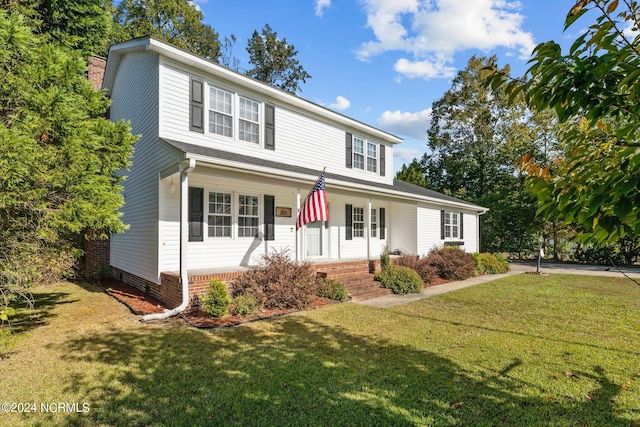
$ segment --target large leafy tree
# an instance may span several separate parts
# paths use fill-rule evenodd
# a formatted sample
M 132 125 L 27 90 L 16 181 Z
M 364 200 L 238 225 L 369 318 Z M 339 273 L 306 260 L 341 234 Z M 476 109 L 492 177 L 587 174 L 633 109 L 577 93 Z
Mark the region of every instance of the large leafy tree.
M 212 27 L 202 22 L 203 15 L 190 0 L 149 0 L 145 1 L 131 0 L 123 0 L 117 5 L 114 16 L 115 25 L 113 39 L 116 43 L 143 36 L 153 36 L 171 43 L 207 59 L 218 62 L 221 53 L 219 36 Z
M 247 51 L 249 55 L 249 62 L 254 67 L 246 71 L 246 75 L 291 93 L 295 93 L 301 90 L 300 84 L 311 78 L 296 58 L 298 52 L 292 44 L 287 43 L 286 38 L 278 39 L 277 33 L 266 23 L 260 34 L 256 29 L 248 42 Z
M 524 155 L 533 152 L 540 158 L 541 139 L 536 135 L 541 133 L 536 120 L 544 120 L 529 111 L 522 101 L 511 103 L 502 89 L 494 90 L 484 84 L 490 68 L 497 68 L 497 60 L 495 56 L 489 58 L 473 56 L 469 61 L 466 68 L 456 75 L 449 90 L 433 104 L 431 125 L 427 132 L 429 150 L 422 158 L 420 162 L 426 180 L 432 189 L 458 197 L 489 208 L 489 212 L 481 217 L 481 236 L 482 250 L 495 251 L 524 252 L 531 249 L 542 226 L 541 222 L 535 219 L 535 200 L 523 189 L 523 179 L 517 174 L 516 161 Z M 507 75 L 510 70 L 506 67 L 501 70 Z
M 75 240 L 80 233 L 93 237 L 105 237 L 110 233 L 122 231 L 125 227 L 117 212 L 123 202 L 120 184 L 123 178 L 116 171 L 126 169 L 135 139 L 126 123 L 113 123 L 104 118 L 109 102 L 101 92 L 94 91 L 86 78 L 86 60 L 81 50 L 72 50 L 52 42 L 46 35 L 34 34 L 21 15 L 0 10 L 0 67 L 3 77 L 0 81 L 0 211 L 0 319 L 5 321 L 10 313 L 9 303 L 20 295 L 25 295 L 30 284 L 68 271 L 77 256 Z
M 537 197 L 539 204 L 539 212 L 547 218 L 579 223 L 584 231 L 583 238 L 585 242 L 600 245 L 615 242 L 622 237 L 640 234 L 640 102 L 640 7 L 636 1 L 600 0 L 579 0 L 569 12 L 566 19 L 565 29 L 575 25 L 584 17 L 596 16 L 595 21 L 573 44 L 567 52 L 563 52 L 560 46 L 552 41 L 538 45 L 534 51 L 526 82 L 511 81 L 505 73 L 497 70 L 488 82 L 495 88 L 501 85 L 515 98 L 523 93 L 531 107 L 538 110 L 549 108 L 554 110 L 559 121 L 564 124 L 559 137 L 566 150 L 551 169 L 534 159 L 526 159 L 521 168 L 529 175 L 528 184 Z

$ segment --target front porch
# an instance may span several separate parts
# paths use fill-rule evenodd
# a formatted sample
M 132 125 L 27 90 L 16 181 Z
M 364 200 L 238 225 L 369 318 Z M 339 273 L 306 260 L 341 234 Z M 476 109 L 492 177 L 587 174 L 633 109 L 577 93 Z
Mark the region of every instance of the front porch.
M 381 287 L 379 282 L 374 280 L 374 274 L 380 270 L 380 260 L 352 259 L 341 260 L 317 260 L 312 262 L 312 269 L 317 276 L 335 279 L 343 283 L 352 300 L 362 300 L 388 294 L 392 291 Z M 229 292 L 233 282 L 248 270 L 247 267 L 195 269 L 188 271 L 189 283 L 189 300 L 204 293 L 212 279 L 217 279 L 227 284 Z M 181 286 L 179 272 L 162 272 L 161 277 L 161 283 L 160 287 L 165 288 L 163 294 L 170 297 L 170 301 L 164 301 L 172 308 L 179 305 L 181 300 Z

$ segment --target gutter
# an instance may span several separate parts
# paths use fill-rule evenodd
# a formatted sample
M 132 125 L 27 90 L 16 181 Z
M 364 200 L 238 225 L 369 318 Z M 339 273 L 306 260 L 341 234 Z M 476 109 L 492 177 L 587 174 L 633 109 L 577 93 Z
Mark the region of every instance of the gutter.
M 176 315 L 185 310 L 189 303 L 189 282 L 187 270 L 188 227 L 186 223 L 188 215 L 188 174 L 193 171 L 196 165 L 196 160 L 192 158 L 188 158 L 188 165 L 179 164 L 180 176 L 180 276 L 182 287 L 182 303 L 177 307 L 170 310 L 166 310 L 162 313 L 150 314 L 144 315 L 140 321 L 158 320 L 165 319 Z

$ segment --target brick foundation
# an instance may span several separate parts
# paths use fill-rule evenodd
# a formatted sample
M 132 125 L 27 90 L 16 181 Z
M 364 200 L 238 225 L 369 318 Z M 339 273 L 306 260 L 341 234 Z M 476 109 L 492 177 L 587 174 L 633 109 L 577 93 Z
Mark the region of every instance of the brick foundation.
M 84 271 L 86 276 L 96 278 L 108 272 L 110 267 L 110 242 L 107 238 L 106 240 L 85 240 L 85 254 Z

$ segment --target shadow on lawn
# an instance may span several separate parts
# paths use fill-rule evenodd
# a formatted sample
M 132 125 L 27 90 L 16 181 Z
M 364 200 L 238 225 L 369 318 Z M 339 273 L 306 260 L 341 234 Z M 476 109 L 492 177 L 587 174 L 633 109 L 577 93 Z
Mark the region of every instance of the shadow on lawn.
M 98 379 L 88 375 L 76 375 L 70 379 L 69 388 L 86 396 L 92 407 L 88 414 L 69 414 L 68 423 L 112 425 L 398 425 L 502 425 L 543 426 L 561 423 L 565 425 L 626 425 L 630 423 L 614 416 L 610 400 L 620 390 L 601 373 L 600 388 L 592 393 L 593 400 L 584 402 L 525 397 L 522 383 L 509 378 L 509 371 L 519 364 L 518 360 L 511 361 L 500 373 L 481 378 L 437 355 L 373 338 L 365 338 L 309 320 L 303 316 L 288 316 L 265 323 L 265 332 L 251 327 L 240 327 L 214 333 L 178 327 L 153 330 L 144 328 L 137 332 L 121 332 L 72 340 L 63 345 L 69 362 L 89 361 L 106 365 Z
M 51 319 L 57 315 L 52 312 L 57 307 L 63 304 L 76 302 L 79 300 L 68 300 L 69 293 L 63 292 L 49 292 L 39 290 L 33 293 L 33 309 L 29 308 L 25 301 L 20 301 L 16 306 L 16 310 L 17 314 L 12 318 L 8 326 L 14 334 L 19 334 L 27 332 L 41 326 L 48 324 Z

